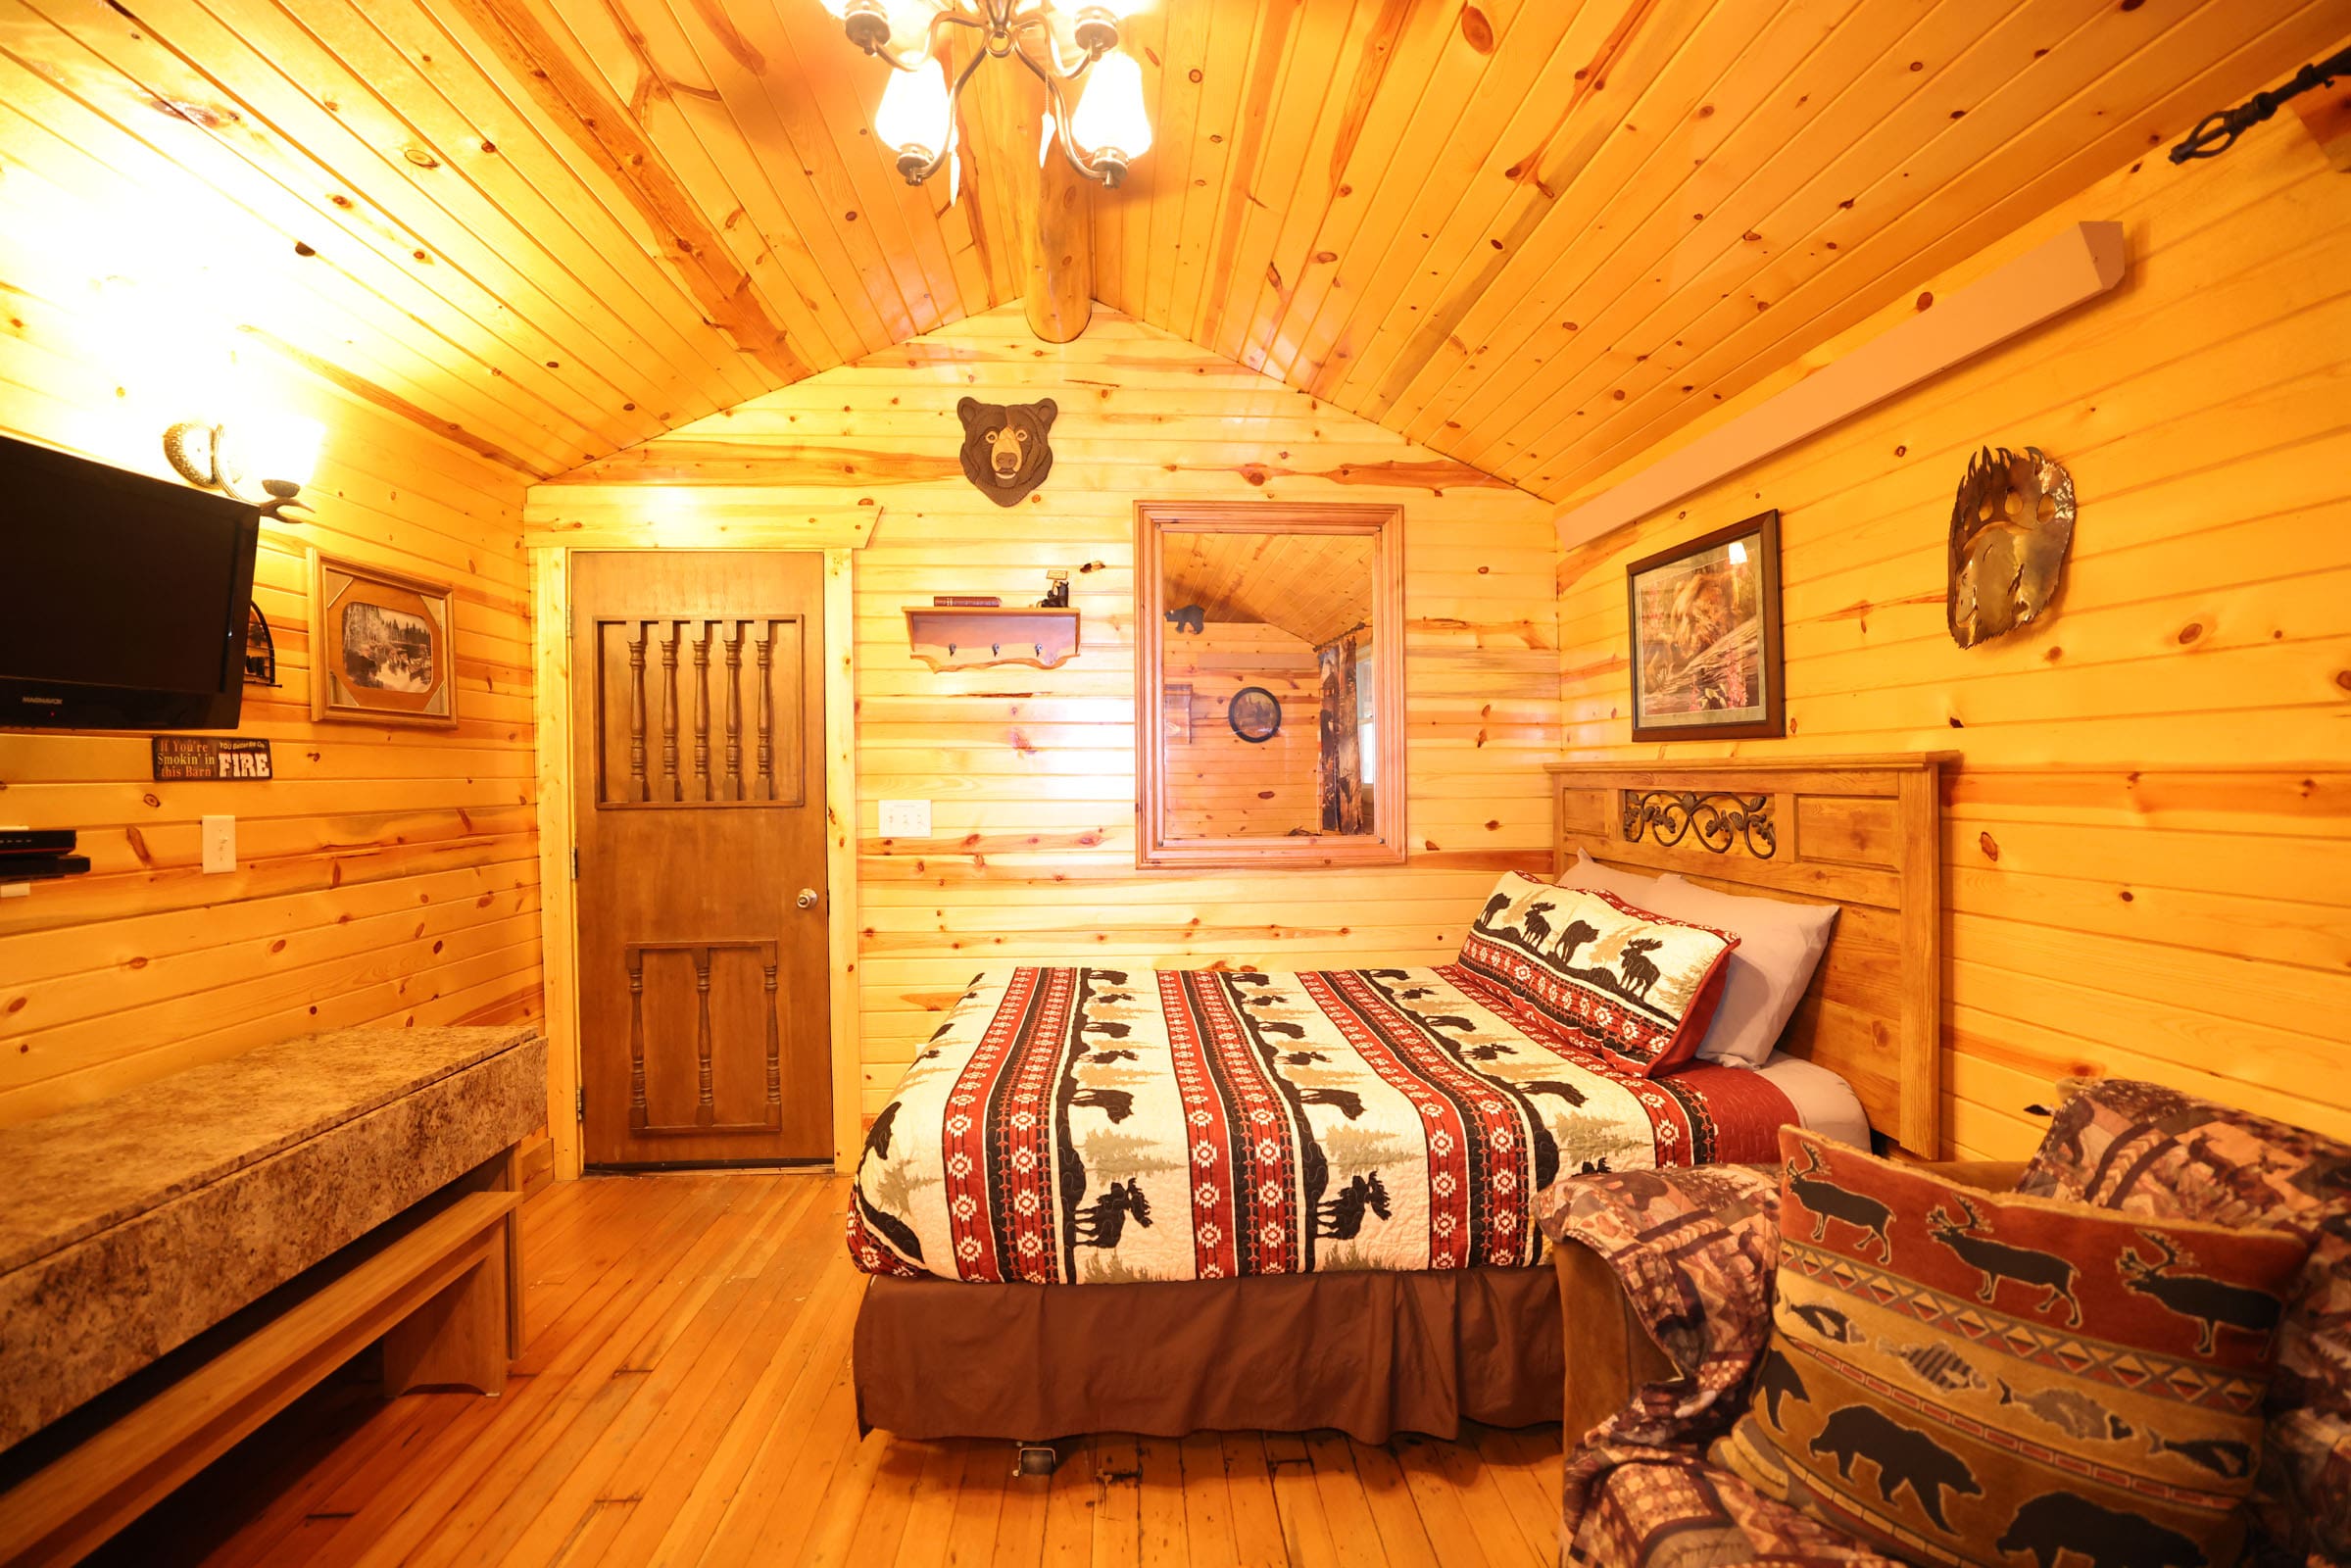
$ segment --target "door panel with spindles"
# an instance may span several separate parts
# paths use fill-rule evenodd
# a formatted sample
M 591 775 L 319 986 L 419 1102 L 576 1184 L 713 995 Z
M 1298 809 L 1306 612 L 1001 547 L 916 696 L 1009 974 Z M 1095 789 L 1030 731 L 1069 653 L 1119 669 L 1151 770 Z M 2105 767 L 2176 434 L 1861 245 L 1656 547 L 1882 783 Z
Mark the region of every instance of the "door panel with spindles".
M 821 558 L 806 554 L 644 552 L 574 556 L 571 581 L 582 1063 L 586 1160 L 605 1166 L 830 1158 L 830 1068 L 822 735 Z

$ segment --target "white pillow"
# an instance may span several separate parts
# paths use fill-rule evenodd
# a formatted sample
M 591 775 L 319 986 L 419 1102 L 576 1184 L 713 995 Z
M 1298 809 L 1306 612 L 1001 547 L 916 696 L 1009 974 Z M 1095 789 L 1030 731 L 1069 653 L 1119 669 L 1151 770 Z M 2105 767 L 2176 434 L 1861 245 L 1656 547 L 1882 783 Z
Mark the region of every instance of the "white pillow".
M 1838 906 L 1734 895 L 1705 888 L 1670 872 L 1657 879 L 1639 901 L 1655 914 L 1729 931 L 1741 939 L 1730 956 L 1730 967 L 1721 1003 L 1696 1054 L 1698 1060 L 1754 1068 L 1766 1061 L 1827 951 Z
M 1665 913 L 1646 902 L 1661 878 L 1622 870 L 1597 862 L 1579 846 L 1575 864 L 1559 876 L 1556 885 L 1576 890 L 1604 892 L 1655 912 Z

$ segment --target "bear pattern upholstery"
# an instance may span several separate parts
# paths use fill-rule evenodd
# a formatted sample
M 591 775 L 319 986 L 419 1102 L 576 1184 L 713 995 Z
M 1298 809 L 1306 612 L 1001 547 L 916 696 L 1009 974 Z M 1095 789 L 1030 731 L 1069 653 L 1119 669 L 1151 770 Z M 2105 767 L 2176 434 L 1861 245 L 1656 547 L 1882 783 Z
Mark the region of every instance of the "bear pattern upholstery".
M 1778 1254 L 1779 1173 L 1776 1165 L 1718 1165 L 1599 1174 L 1554 1184 L 1539 1198 L 1538 1222 L 1554 1242 L 1580 1242 L 1614 1270 L 1639 1318 L 1681 1376 L 1635 1390 L 1631 1404 L 1602 1426 L 1608 1440 L 1667 1446 L 1714 1429 L 1707 1416 L 1742 1390 L 1769 1336 L 1772 1289 Z
M 1561 1561 L 1626 1563 L 1643 1560 L 1636 1543 L 1672 1538 L 1709 1564 L 1754 1560 L 1881 1564 L 1888 1560 L 1859 1547 L 1840 1547 L 1837 1534 L 1704 1463 L 1703 1447 L 1739 1414 L 1739 1399 L 1770 1337 L 1771 1294 L 1779 1251 L 1777 1166 L 1729 1165 L 1594 1175 L 1555 1184 L 1542 1196 L 1538 1219 L 1554 1243 L 1588 1247 L 1613 1269 L 1638 1318 L 1675 1366 L 1677 1377 L 1636 1389 L 1626 1406 L 1595 1428 L 1569 1453 L 1564 1472 Z
M 1593 1451 L 1595 1460 L 1605 1459 L 1604 1484 L 1593 1489 L 1572 1536 L 1563 1533 L 1560 1562 L 1584 1567 L 1642 1563 L 1659 1568 L 1811 1568 L 1815 1565 L 1838 1565 L 1842 1568 L 1905 1568 L 1909 1566 L 1756 1491 L 1738 1477 L 1688 1451 L 1634 1447 Z

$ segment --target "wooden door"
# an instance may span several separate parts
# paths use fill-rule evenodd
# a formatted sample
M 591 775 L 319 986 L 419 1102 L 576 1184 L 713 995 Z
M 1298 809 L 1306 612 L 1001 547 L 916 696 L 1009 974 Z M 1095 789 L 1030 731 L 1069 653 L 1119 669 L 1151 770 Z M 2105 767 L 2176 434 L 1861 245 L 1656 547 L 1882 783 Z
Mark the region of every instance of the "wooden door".
M 831 1128 L 823 722 L 821 557 L 809 554 L 651 551 L 572 557 L 572 643 L 584 1153 L 590 1165 L 627 1165 L 831 1159 Z

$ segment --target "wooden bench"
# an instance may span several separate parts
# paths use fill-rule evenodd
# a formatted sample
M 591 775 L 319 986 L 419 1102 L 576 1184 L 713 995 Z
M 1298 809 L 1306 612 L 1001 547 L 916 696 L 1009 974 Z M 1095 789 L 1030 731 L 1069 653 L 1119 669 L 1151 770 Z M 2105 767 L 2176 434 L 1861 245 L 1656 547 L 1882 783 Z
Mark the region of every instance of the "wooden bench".
M 522 1337 L 517 1145 L 544 1120 L 545 1045 L 528 1029 L 353 1032 L 282 1044 L 22 1128 L 0 1130 L 0 1167 L 26 1178 L 27 1212 L 0 1217 L 0 1432 L 17 1441 L 0 1455 L 0 1563 L 74 1563 L 336 1368 L 380 1340 L 385 1393 L 452 1385 L 498 1395 Z

